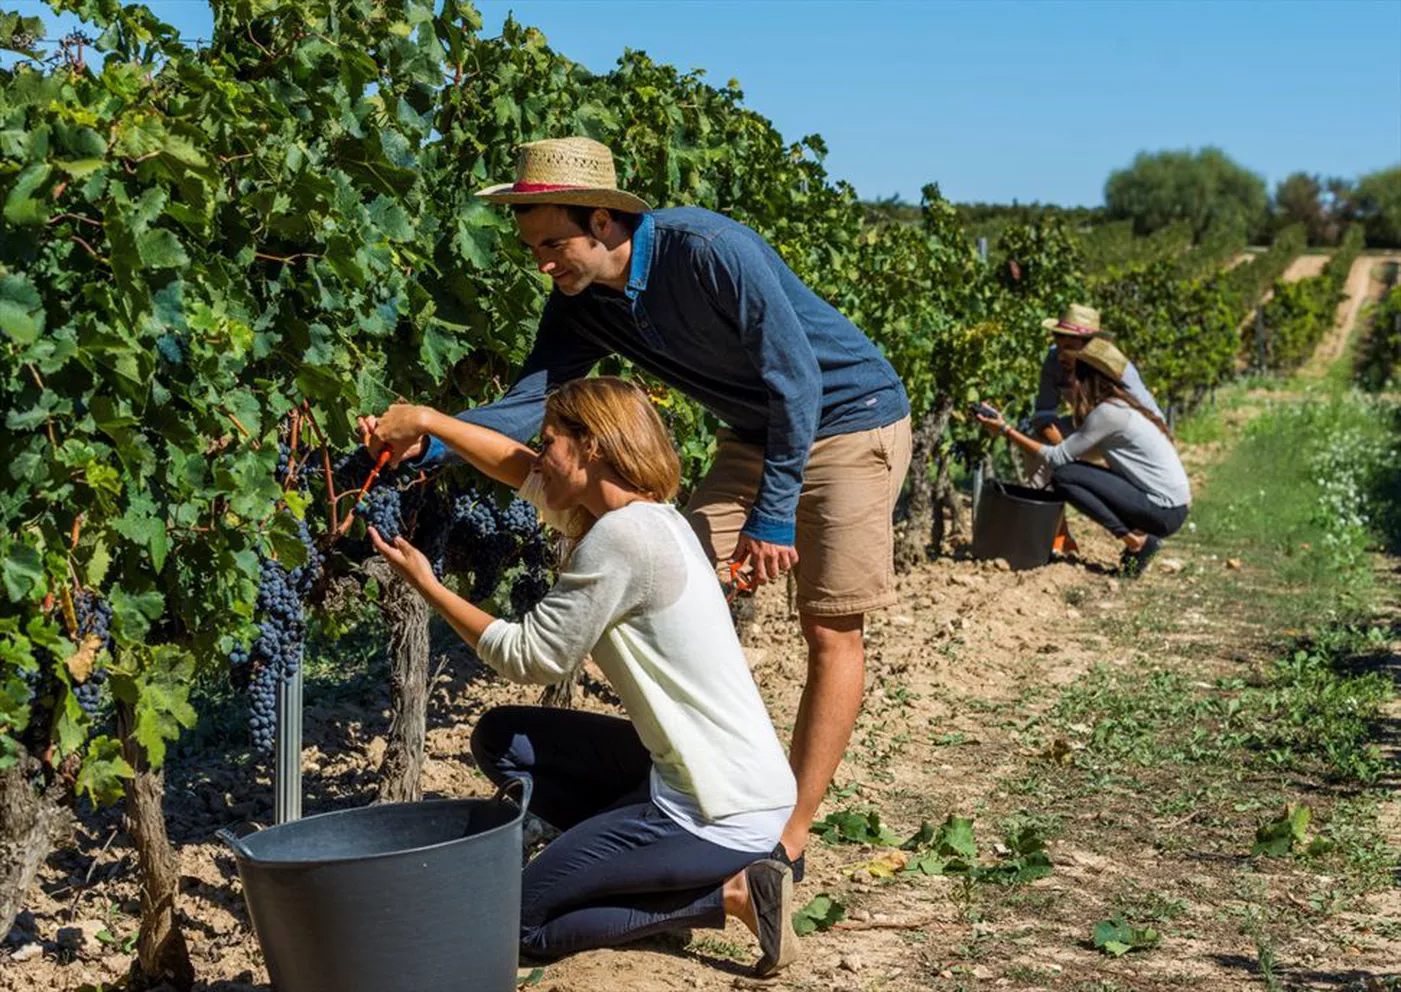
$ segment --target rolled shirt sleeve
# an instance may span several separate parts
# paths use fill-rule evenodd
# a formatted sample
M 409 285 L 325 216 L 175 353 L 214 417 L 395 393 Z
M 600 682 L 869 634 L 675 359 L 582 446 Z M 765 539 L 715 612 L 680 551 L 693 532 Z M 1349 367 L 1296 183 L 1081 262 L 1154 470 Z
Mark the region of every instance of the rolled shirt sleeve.
M 571 379 L 585 375 L 610 350 L 573 331 L 559 313 L 556 297 L 552 295 L 546 304 L 533 346 L 516 381 L 500 400 L 458 413 L 457 419 L 496 431 L 524 444 L 529 442 L 539 431 L 543 417 L 545 398 L 549 390 Z M 435 437 L 430 437 L 429 446 L 423 455 L 409 466 L 415 469 L 429 469 L 457 461 L 457 454 Z
M 1053 345 L 1048 351 L 1041 368 L 1038 389 L 1033 412 L 1029 422 L 1032 430 L 1039 430 L 1056 421 L 1061 401 L 1062 393 L 1069 383 L 1062 381 L 1064 377 L 1058 359 L 1057 348 Z
M 794 544 L 796 512 L 806 463 L 817 432 L 822 396 L 822 378 L 819 364 L 803 326 L 764 249 L 758 243 L 726 233 L 713 241 L 706 272 L 717 306 L 734 320 L 744 349 L 757 368 L 768 393 L 770 414 L 764 449 L 764 463 L 754 505 L 741 532 L 755 539 L 782 545 Z

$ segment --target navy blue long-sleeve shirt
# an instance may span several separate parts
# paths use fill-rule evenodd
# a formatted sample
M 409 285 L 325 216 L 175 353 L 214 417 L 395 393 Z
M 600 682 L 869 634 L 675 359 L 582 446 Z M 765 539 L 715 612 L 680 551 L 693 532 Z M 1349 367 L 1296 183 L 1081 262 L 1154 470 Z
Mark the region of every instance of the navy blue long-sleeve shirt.
M 866 334 L 802 283 L 758 233 L 718 213 L 686 206 L 645 213 L 633 235 L 630 279 L 623 294 L 596 285 L 573 297 L 555 291 L 546 303 L 535 342 L 518 380 L 499 401 L 458 414 L 459 418 L 503 433 L 525 443 L 540 430 L 545 395 L 552 386 L 586 374 L 605 355 L 619 354 L 700 402 L 745 440 L 764 446 L 764 466 L 755 502 L 743 532 L 759 540 L 792 545 L 797 504 L 810 447 L 817 438 L 886 426 L 910 413 L 908 399 L 895 371 Z M 435 438 L 419 464 L 428 466 L 452 456 L 450 451 Z

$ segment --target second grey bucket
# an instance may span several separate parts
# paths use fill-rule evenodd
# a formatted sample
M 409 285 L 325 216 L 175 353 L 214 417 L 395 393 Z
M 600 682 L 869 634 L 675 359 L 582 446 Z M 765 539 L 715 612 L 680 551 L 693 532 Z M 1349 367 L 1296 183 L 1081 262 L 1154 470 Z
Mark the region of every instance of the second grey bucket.
M 1064 499 L 1048 490 L 1031 489 L 991 479 L 983 485 L 975 512 L 971 553 L 976 558 L 990 559 L 1003 558 L 1016 570 L 1038 567 L 1049 563 L 1055 536 L 1064 512 Z

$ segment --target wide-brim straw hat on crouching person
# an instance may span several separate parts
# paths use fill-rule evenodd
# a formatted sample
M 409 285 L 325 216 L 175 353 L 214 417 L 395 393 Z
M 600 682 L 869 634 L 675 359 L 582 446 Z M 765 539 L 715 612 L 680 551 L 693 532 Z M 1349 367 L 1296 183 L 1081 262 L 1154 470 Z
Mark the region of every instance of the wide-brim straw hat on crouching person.
M 1084 346 L 1074 353 L 1075 361 L 1091 366 L 1122 387 L 1129 359 L 1116 347 L 1102 338 L 1094 338 L 1086 342 Z
M 618 189 L 616 171 L 612 154 L 608 147 L 596 141 L 580 136 L 531 142 L 520 145 L 515 182 L 490 186 L 477 192 L 478 197 L 495 203 L 568 205 L 612 209 L 630 213 L 643 213 L 652 209 L 646 201 L 630 193 Z
M 1075 337 L 1094 337 L 1102 332 L 1099 310 L 1079 304 L 1071 304 L 1059 318 L 1048 318 L 1042 321 L 1042 326 L 1054 334 Z

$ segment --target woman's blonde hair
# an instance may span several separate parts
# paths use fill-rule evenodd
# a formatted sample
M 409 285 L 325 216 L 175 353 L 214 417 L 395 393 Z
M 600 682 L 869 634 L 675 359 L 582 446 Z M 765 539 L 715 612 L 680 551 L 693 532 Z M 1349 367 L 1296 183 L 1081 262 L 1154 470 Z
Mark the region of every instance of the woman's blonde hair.
M 659 502 L 671 500 L 679 488 L 680 462 L 668 432 L 645 392 L 633 383 L 617 377 L 603 376 L 570 380 L 547 394 L 544 421 L 570 435 L 587 450 L 591 447 L 634 489 Z

